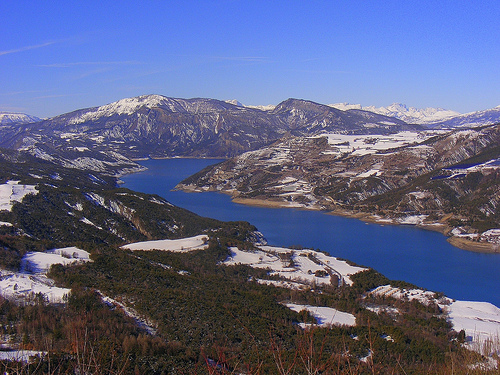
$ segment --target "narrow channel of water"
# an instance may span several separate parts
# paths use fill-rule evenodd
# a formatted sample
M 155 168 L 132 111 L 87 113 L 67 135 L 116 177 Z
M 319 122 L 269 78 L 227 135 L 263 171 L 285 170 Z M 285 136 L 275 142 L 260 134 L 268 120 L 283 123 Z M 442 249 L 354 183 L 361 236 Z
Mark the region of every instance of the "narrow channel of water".
M 361 265 L 370 266 L 392 279 L 404 280 L 430 290 L 443 292 L 449 297 L 461 300 L 486 301 L 500 307 L 500 255 L 469 252 L 451 246 L 442 234 L 409 226 L 387 226 L 365 223 L 359 220 L 334 216 L 319 212 L 293 209 L 252 207 L 233 203 L 229 196 L 213 192 L 201 193 L 186 193 L 172 190 L 177 183 L 205 167 L 219 161 L 212 159 L 166 159 L 164 160 L 149 160 L 141 163 L 149 170 L 123 177 L 124 187 L 143 192 L 161 195 L 172 203 L 201 215 L 227 221 L 232 220 L 242 220 L 250 222 L 262 232 L 271 245 L 287 246 L 296 245 L 327 251 L 332 255 L 353 261 Z

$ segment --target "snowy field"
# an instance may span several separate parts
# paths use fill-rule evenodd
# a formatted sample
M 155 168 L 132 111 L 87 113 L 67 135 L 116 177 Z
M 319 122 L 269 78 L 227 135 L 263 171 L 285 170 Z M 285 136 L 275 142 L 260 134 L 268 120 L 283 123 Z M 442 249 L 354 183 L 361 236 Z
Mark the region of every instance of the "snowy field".
M 19 185 L 19 181 L 8 181 L 4 184 L 0 184 L 0 211 L 3 210 L 11 211 L 12 207 L 15 202 L 21 202 L 24 197 L 29 194 L 37 194 L 38 192 L 34 185 Z
M 177 252 L 187 252 L 197 250 L 203 250 L 208 248 L 208 236 L 204 235 L 200 235 L 196 236 L 182 239 L 170 240 L 162 240 L 146 241 L 128 244 L 120 248 L 135 251 L 139 251 L 141 250 L 146 251 L 157 250 Z
M 47 354 L 45 352 L 29 350 L 13 350 L 11 351 L 0 351 L 0 360 L 15 361 L 27 363 L 32 363 L 36 357 L 42 357 Z M 4 374 L 8 374 L 7 372 Z
M 327 327 L 332 325 L 341 326 L 355 326 L 355 316 L 351 314 L 339 311 L 333 308 L 327 307 L 320 307 L 308 305 L 290 304 L 286 304 L 287 307 L 294 311 L 299 312 L 303 310 L 307 310 L 316 320 L 317 324 L 322 327 Z M 300 325 L 304 328 L 308 325 L 302 324 Z
M 75 247 L 69 247 L 67 248 L 55 249 L 44 252 L 30 252 L 25 255 L 21 261 L 21 272 L 15 272 L 0 270 L 0 294 L 7 298 L 12 298 L 18 300 L 30 300 L 40 293 L 51 303 L 60 303 L 64 301 L 65 296 L 69 294 L 70 289 L 55 286 L 53 280 L 45 275 L 53 264 L 61 264 L 65 265 L 80 262 L 90 262 L 89 253 Z
M 271 275 L 278 275 L 290 282 L 290 286 L 312 287 L 315 284 L 331 284 L 333 278 L 339 285 L 344 284 L 351 285 L 352 281 L 348 276 L 366 269 L 361 267 L 351 266 L 346 262 L 320 252 L 308 249 L 298 250 L 293 249 L 269 246 L 259 246 L 259 250 L 253 251 L 242 251 L 235 247 L 231 247 L 231 256 L 223 262 L 227 265 L 242 264 L 257 268 L 269 269 Z
M 442 310 L 446 312 L 454 330 L 458 332 L 464 330 L 468 341 L 467 345 L 471 349 L 487 355 L 488 345 L 495 344 L 497 348 L 500 341 L 500 309 L 492 304 L 487 302 L 459 301 L 455 301 L 446 297 L 442 297 L 436 300 L 434 292 L 417 289 L 406 290 L 385 285 L 372 290 L 371 294 L 399 299 L 406 299 L 411 300 L 416 299 L 424 304 L 434 302 L 438 304 Z
M 444 131 L 431 131 L 417 132 L 405 131 L 389 135 L 349 135 L 333 133 L 329 134 L 322 134 L 315 137 L 327 137 L 329 145 L 334 147 L 331 151 L 325 152 L 325 154 L 342 155 L 342 154 L 363 155 L 371 154 L 396 148 L 413 145 L 415 146 L 438 134 L 442 134 Z

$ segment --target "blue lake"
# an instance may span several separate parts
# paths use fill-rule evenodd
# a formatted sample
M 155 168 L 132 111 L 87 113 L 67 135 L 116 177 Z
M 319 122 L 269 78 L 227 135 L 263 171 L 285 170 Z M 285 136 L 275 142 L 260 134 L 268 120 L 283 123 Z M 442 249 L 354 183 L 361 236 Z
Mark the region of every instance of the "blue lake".
M 210 192 L 202 193 L 186 193 L 172 190 L 177 183 L 207 166 L 220 161 L 212 159 L 166 159 L 164 160 L 148 160 L 141 163 L 149 170 L 123 177 L 124 187 L 138 191 L 160 195 L 172 203 L 201 215 L 227 221 L 243 220 L 252 223 L 262 232 L 271 245 L 286 246 L 297 245 L 325 251 L 332 255 L 353 261 L 361 265 L 372 267 L 391 279 L 407 281 L 430 290 L 443 292 L 449 297 L 461 300 L 486 301 L 500 307 L 500 254 L 475 253 L 459 249 L 450 245 L 442 234 L 409 226 L 386 226 L 375 224 L 368 224 L 359 220 L 334 216 L 319 212 L 293 209 L 252 207 L 233 203 L 228 195 Z

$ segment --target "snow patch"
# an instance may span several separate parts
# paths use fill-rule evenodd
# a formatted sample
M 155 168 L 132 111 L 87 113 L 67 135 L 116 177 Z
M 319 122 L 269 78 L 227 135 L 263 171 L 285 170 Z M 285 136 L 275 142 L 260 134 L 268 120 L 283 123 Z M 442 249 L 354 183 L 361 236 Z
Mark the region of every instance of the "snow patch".
M 39 358 L 44 356 L 47 354 L 46 352 L 29 350 L 12 350 L 10 351 L 0 351 L 0 360 L 13 361 L 19 362 L 30 363 L 34 362 L 35 358 Z M 9 374 L 6 371 L 5 374 Z
M 0 185 L 0 211 L 3 210 L 11 211 L 14 203 L 17 202 L 21 202 L 26 195 L 31 194 L 37 194 L 36 186 L 32 185 L 19 185 L 19 181 L 7 181 L 7 183 Z
M 315 285 L 334 283 L 335 286 L 345 284 L 352 285 L 352 281 L 348 276 L 364 270 L 364 268 L 349 265 L 348 263 L 331 256 L 309 249 L 299 250 L 270 246 L 259 246 L 258 250 L 248 251 L 241 250 L 236 247 L 231 248 L 231 256 L 222 263 L 228 265 L 244 264 L 256 268 L 268 269 L 270 275 L 278 275 L 288 282 L 291 282 L 283 286 L 295 287 L 298 286 L 308 288 Z
M 203 250 L 208 248 L 208 236 L 204 235 L 200 235 L 192 237 L 187 238 L 172 240 L 167 239 L 163 240 L 146 241 L 128 244 L 120 248 L 134 251 L 146 251 L 157 250 L 177 252 L 187 252 L 197 250 Z
M 327 307 L 322 307 L 307 305 L 291 304 L 286 304 L 286 306 L 294 311 L 299 312 L 303 310 L 307 310 L 316 320 L 318 325 L 322 327 L 326 327 L 334 325 L 337 326 L 354 326 L 356 322 L 355 316 L 349 313 L 339 311 L 333 308 Z M 302 328 L 307 325 L 301 324 Z
M 54 281 L 47 277 L 46 274 L 52 265 L 57 264 L 67 265 L 79 262 L 90 262 L 89 253 L 75 247 L 66 247 L 68 248 L 53 249 L 46 252 L 30 252 L 25 255 L 21 261 L 21 272 L 13 272 L 0 270 L 0 294 L 7 298 L 12 298 L 18 300 L 33 300 L 37 294 L 41 294 L 48 302 L 55 303 L 59 303 L 64 302 L 66 296 L 70 293 L 70 289 L 66 288 L 61 288 L 54 285 Z

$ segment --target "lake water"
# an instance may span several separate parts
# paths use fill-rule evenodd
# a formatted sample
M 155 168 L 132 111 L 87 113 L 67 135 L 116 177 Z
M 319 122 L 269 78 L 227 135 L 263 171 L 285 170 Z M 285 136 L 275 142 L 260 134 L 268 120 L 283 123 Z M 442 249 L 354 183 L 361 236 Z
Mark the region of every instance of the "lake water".
M 252 223 L 263 233 L 270 245 L 286 246 L 297 245 L 325 251 L 334 256 L 350 260 L 362 265 L 372 267 L 391 279 L 407 281 L 430 290 L 443 292 L 449 297 L 461 300 L 486 301 L 500 307 L 500 254 L 487 254 L 470 252 L 451 246 L 442 234 L 409 226 L 397 226 L 368 224 L 359 220 L 334 216 L 319 212 L 284 208 L 267 208 L 247 206 L 233 203 L 228 195 L 213 192 L 199 193 L 187 193 L 171 190 L 177 183 L 205 167 L 220 161 L 212 159 L 168 159 L 164 160 L 148 160 L 140 163 L 149 170 L 123 177 L 124 187 L 138 191 L 160 195 L 172 203 L 201 215 L 226 221 L 243 220 Z

